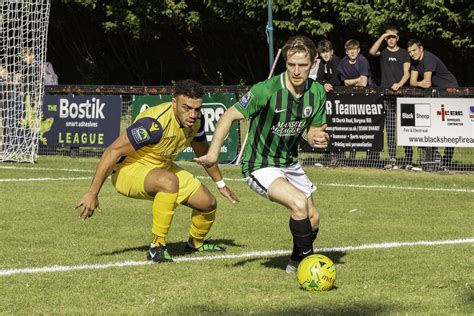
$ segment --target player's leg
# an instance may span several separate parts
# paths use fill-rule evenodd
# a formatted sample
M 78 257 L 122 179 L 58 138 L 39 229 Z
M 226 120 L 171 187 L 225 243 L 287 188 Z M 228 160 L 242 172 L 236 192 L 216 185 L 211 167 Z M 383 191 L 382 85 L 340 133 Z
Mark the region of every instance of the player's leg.
M 313 253 L 312 244 L 313 240 L 311 236 L 313 231 L 309 213 L 310 213 L 308 199 L 316 188 L 311 182 L 304 172 L 300 165 L 298 164 L 287 168 L 275 168 L 273 167 L 263 168 L 253 172 L 246 180 L 251 189 L 263 196 L 288 208 L 291 214 L 290 221 L 290 230 L 293 236 L 294 246 L 291 260 L 294 264 L 291 272 L 295 272 L 299 262 L 303 258 Z M 317 225 L 316 220 L 313 225 Z
M 188 242 L 185 248 L 186 252 L 218 251 L 222 251 L 223 249 L 213 244 L 206 242 L 205 238 L 209 232 L 215 220 L 217 204 L 215 197 L 211 193 L 204 185 L 189 172 L 177 166 L 173 166 L 173 170 L 179 179 L 179 194 L 177 202 L 193 209 L 191 219 L 191 226 L 189 232 L 189 237 Z
M 313 244 L 315 240 L 316 240 L 319 229 L 320 219 L 319 212 L 315 206 L 313 201 L 312 194 L 308 199 L 308 205 L 309 217 L 311 224 L 312 228 L 312 232 L 311 237 Z
M 138 164 L 131 164 L 114 170 L 112 176 L 112 183 L 118 192 L 128 197 L 140 199 L 145 199 L 153 201 L 153 206 L 152 210 L 153 214 L 152 235 L 152 239 L 148 255 L 148 258 L 156 262 L 161 262 L 172 261 L 171 257 L 166 247 L 166 237 L 173 217 L 176 204 L 178 185 L 178 180 L 174 173 L 167 170 L 145 166 Z
M 313 230 L 311 221 L 309 215 L 309 207 L 307 198 L 304 193 L 296 188 L 285 179 L 279 178 L 272 183 L 268 189 L 268 194 L 271 200 L 287 207 L 290 211 L 291 216 L 289 221 L 289 225 L 293 238 L 293 249 L 290 261 L 290 267 L 287 267 L 288 273 L 295 272 L 296 268 L 301 260 L 305 257 L 313 254 L 313 249 L 312 245 L 313 241 L 312 236 Z
M 319 225 L 319 213 L 313 203 L 312 194 L 316 189 L 316 188 L 309 178 L 308 178 L 300 164 L 295 164 L 295 165 L 282 169 L 285 177 L 291 185 L 292 185 L 298 190 L 303 193 L 307 203 L 307 212 L 309 220 L 311 224 L 311 231 L 309 239 L 304 242 L 310 244 L 309 248 L 313 249 L 313 244 L 317 236 Z M 287 272 L 290 273 L 295 272 L 297 267 L 302 259 L 313 253 L 308 251 L 308 249 L 302 250 L 301 245 L 295 241 L 299 240 L 294 238 L 294 242 L 292 254 L 289 264 L 287 267 Z
M 176 175 L 172 172 L 164 169 L 154 168 L 146 175 L 144 182 L 144 189 L 147 194 L 154 197 L 153 202 L 153 218 L 152 233 L 153 235 L 152 246 L 166 246 L 166 239 L 174 214 L 174 212 L 178 195 L 179 181 Z

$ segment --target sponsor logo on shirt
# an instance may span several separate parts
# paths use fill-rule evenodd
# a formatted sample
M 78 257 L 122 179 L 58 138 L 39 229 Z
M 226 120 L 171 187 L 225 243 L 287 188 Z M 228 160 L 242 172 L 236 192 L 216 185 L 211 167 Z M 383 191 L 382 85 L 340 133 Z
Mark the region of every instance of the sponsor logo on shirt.
M 241 107 L 245 109 L 251 101 L 253 97 L 253 95 L 251 91 L 248 92 L 243 96 L 241 98 L 238 102 L 241 106 Z
M 293 136 L 300 135 L 303 131 L 305 129 L 306 123 L 305 121 L 292 121 L 288 122 L 278 122 L 275 126 L 274 124 L 271 128 L 272 133 L 281 137 L 288 136 Z
M 154 131 L 159 131 L 161 128 L 161 123 L 160 125 L 157 121 L 157 123 L 153 123 L 150 127 L 149 132 L 150 130 L 150 133 Z
M 140 127 L 133 128 L 131 131 L 132 136 L 136 143 L 139 144 L 143 143 L 151 139 L 150 138 L 148 131 L 142 126 L 138 126 Z
M 392 61 L 396 62 L 398 60 L 394 57 L 390 57 L 389 56 L 388 61 Z

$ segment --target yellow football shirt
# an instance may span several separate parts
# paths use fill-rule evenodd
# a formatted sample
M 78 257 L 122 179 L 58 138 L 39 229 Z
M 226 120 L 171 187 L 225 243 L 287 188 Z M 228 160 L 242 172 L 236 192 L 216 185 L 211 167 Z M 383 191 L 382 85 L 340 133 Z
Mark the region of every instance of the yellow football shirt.
M 121 166 L 138 163 L 148 166 L 164 168 L 168 168 L 179 153 L 180 153 L 190 144 L 193 139 L 197 141 L 204 141 L 206 138 L 204 131 L 204 124 L 202 116 L 198 117 L 195 124 L 191 128 L 185 127 L 181 127 L 175 115 L 171 101 L 148 109 L 139 114 L 132 125 L 127 128 L 127 135 L 131 143 L 136 150 L 134 153 L 126 157 Z

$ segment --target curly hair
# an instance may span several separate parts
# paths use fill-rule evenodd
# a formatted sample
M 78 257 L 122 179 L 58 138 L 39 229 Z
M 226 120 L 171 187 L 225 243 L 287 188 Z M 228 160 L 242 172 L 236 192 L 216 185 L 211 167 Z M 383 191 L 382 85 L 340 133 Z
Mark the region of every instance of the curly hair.
M 194 99 L 198 99 L 203 97 L 204 93 L 204 89 L 202 85 L 196 81 L 195 81 L 191 79 L 185 79 L 187 80 L 182 80 L 177 82 L 174 86 L 174 97 L 176 97 L 180 95 Z

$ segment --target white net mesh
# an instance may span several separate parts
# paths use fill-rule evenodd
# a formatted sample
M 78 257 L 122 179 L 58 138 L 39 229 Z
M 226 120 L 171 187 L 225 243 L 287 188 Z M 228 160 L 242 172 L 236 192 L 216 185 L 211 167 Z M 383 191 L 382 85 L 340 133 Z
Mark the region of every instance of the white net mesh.
M 38 133 L 41 128 L 41 102 L 44 92 L 44 65 L 46 57 L 46 45 L 50 4 L 50 0 L 0 0 L 0 161 L 34 162 L 37 156 L 38 148 Z

